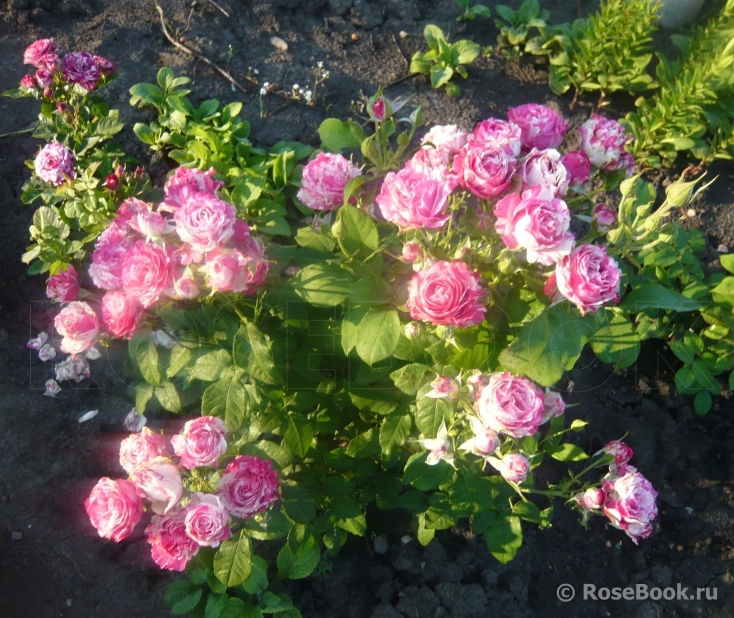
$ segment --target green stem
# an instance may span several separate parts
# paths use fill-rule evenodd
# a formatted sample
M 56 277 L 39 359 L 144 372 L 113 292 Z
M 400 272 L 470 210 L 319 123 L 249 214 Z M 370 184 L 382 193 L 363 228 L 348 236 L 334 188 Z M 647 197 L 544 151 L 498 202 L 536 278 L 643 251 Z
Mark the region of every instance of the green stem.
M 0 134 L 0 138 L 1 138 L 33 132 L 35 129 L 35 127 L 32 127 L 25 129 L 7 133 L 4 134 Z

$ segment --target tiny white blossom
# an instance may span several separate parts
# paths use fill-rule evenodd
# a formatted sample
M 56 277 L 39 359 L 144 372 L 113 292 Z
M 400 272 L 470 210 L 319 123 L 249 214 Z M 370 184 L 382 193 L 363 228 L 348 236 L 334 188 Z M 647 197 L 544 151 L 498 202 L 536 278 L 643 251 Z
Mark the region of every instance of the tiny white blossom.
M 446 424 L 442 422 L 435 439 L 424 439 L 417 441 L 430 451 L 426 459 L 426 464 L 431 465 L 436 465 L 439 461 L 443 460 L 453 466 L 454 454 L 451 442 L 449 439 Z

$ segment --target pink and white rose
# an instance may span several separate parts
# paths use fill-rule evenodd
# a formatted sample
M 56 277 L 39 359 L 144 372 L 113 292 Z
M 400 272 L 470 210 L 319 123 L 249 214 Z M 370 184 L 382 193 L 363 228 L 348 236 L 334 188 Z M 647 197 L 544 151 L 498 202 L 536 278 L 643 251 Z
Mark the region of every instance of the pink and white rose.
M 217 494 L 229 512 L 233 515 L 245 519 L 268 508 L 279 499 L 280 493 L 277 472 L 271 468 L 271 461 L 248 455 L 238 455 L 227 467 L 219 483 Z
M 542 105 L 531 103 L 508 109 L 508 120 L 520 128 L 523 150 L 527 152 L 534 148 L 541 150 L 552 148 L 556 148 L 562 144 L 569 126 L 562 116 L 550 108 Z
M 483 199 L 488 199 L 499 196 L 509 188 L 518 162 L 503 149 L 484 142 L 474 141 L 469 141 L 459 152 L 453 160 L 453 169 L 458 177 L 460 185 L 474 195 Z
M 161 457 L 167 457 L 169 453 L 164 439 L 159 433 L 155 433 L 146 427 L 142 427 L 140 433 L 133 433 L 122 441 L 120 447 L 119 460 L 122 467 L 128 474 L 132 474 L 139 465 L 147 463 L 156 458 Z
M 630 155 L 626 153 L 625 146 L 629 139 L 624 128 L 620 123 L 597 114 L 592 114 L 591 118 L 579 128 L 579 132 L 583 149 L 589 157 L 591 163 L 596 167 L 609 172 L 628 168 Z M 631 166 L 634 167 L 634 159 Z
M 545 422 L 561 415 L 565 412 L 565 403 L 560 393 L 546 389 L 544 396 L 544 409 L 542 422 Z
M 429 322 L 435 325 L 466 327 L 482 323 L 486 309 L 486 293 L 480 284 L 478 275 L 462 262 L 438 261 L 431 266 L 414 274 L 409 284 L 407 305 L 412 319 Z
M 467 382 L 472 399 L 475 403 L 477 401 L 484 387 L 489 383 L 489 379 L 482 374 L 480 370 L 475 369 L 470 377 L 467 378 Z
M 520 376 L 514 376 L 508 372 L 490 374 L 487 386 L 482 390 L 476 405 L 480 420 L 489 428 L 499 433 L 503 433 L 515 438 L 521 438 L 534 435 L 543 421 L 544 407 L 544 391 L 526 377 Z
M 215 495 L 197 492 L 191 495 L 191 500 L 186 509 L 185 526 L 187 535 L 200 546 L 218 547 L 222 541 L 226 540 L 230 535 L 230 517 L 220 498 Z
M 27 74 L 22 77 L 19 86 L 20 88 L 28 90 L 34 90 L 38 87 L 38 83 L 36 79 L 33 75 Z
M 508 194 L 495 205 L 494 213 L 496 218 L 495 227 L 507 247 L 514 250 L 525 249 L 527 261 L 531 263 L 537 262 L 544 265 L 551 265 L 570 253 L 575 241 L 573 234 L 568 231 L 570 223 L 570 211 L 563 200 L 554 197 L 549 190 L 541 186 L 535 186 L 519 195 L 514 193 Z
M 606 494 L 602 488 L 589 488 L 584 492 L 576 495 L 574 498 L 578 504 L 586 510 L 600 510 L 606 499 Z
M 402 259 L 405 263 L 412 264 L 423 259 L 423 252 L 420 245 L 415 242 L 409 242 L 404 245 L 401 252 Z
M 66 270 L 51 276 L 48 280 L 46 290 L 47 297 L 53 301 L 61 303 L 74 301 L 77 297 L 80 289 L 77 272 L 73 265 L 69 264 Z
M 203 416 L 187 422 L 181 433 L 172 437 L 171 442 L 176 456 L 181 457 L 181 465 L 189 469 L 200 467 L 216 467 L 218 460 L 226 452 L 227 444 L 225 437 L 228 432 L 224 423 L 221 419 L 211 416 Z
M 97 529 L 98 533 L 101 537 L 119 542 L 130 535 L 143 514 L 143 503 L 134 484 L 124 480 L 112 480 L 104 476 L 97 483 L 84 503 L 85 509 L 93 526 Z
M 614 457 L 613 464 L 616 466 L 622 466 L 628 463 L 633 456 L 634 452 L 625 442 L 618 440 L 613 440 L 606 444 L 603 451 L 606 454 Z
M 87 271 L 96 287 L 107 290 L 115 290 L 123 287 L 122 270 L 129 245 L 132 239 L 126 236 L 124 229 L 113 222 L 111 226 L 100 235 L 95 245 L 95 250 L 92 255 L 92 263 Z
M 551 191 L 554 197 L 564 196 L 568 192 L 569 182 L 569 175 L 561 160 L 561 154 L 556 149 L 534 150 L 530 152 L 521 165 L 519 172 L 523 182 L 523 190 L 536 186 L 540 186 Z
M 303 167 L 301 186 L 297 194 L 297 199 L 313 210 L 327 211 L 336 210 L 343 204 L 345 188 L 349 181 L 362 174 L 360 168 L 354 165 L 347 159 L 340 154 L 319 153 L 316 157 Z
M 94 310 L 85 302 L 76 301 L 64 306 L 54 320 L 54 325 L 56 329 L 63 337 L 60 348 L 64 353 L 75 355 L 83 352 L 95 344 L 98 339 L 99 331 L 99 320 Z
M 609 519 L 612 525 L 626 532 L 636 545 L 640 538 L 647 538 L 652 530 L 651 521 L 657 517 L 658 511 L 656 503 L 657 493 L 650 482 L 641 474 L 635 471 L 627 473 L 623 476 L 604 481 L 603 488 L 607 496 L 601 509 Z
M 521 133 L 520 127 L 510 122 L 504 120 L 493 118 L 489 118 L 478 123 L 469 139 L 473 141 L 484 143 L 494 148 L 502 150 L 512 158 L 516 158 L 520 155 L 522 146 Z
M 468 139 L 468 135 L 456 125 L 436 125 L 430 129 L 428 133 L 421 139 L 421 145 L 430 148 L 430 146 L 439 151 L 444 152 L 451 156 L 455 155 L 464 145 Z
M 448 152 L 429 147 L 425 147 L 418 150 L 406 164 L 406 166 L 423 175 L 439 181 L 449 181 L 453 179 L 453 173 L 449 165 L 450 157 Z
M 167 514 L 154 515 L 149 526 L 145 530 L 148 542 L 151 546 L 151 554 L 154 561 L 159 567 L 169 570 L 180 571 L 184 570 L 188 562 L 199 550 L 199 545 L 187 534 L 186 523 L 187 509 L 177 509 Z
M 609 302 L 618 302 L 620 295 L 621 272 L 615 260 L 607 255 L 604 247 L 588 244 L 583 244 L 575 249 L 556 264 L 555 281 L 558 291 L 566 298 L 576 305 L 581 313 L 596 312 L 598 308 Z
M 454 379 L 444 376 L 439 376 L 430 383 L 431 390 L 424 395 L 427 397 L 437 399 L 446 399 L 450 401 L 454 401 L 458 398 L 459 390 L 459 386 Z
M 593 218 L 596 222 L 598 231 L 605 232 L 611 229 L 616 224 L 617 218 L 617 212 L 605 204 L 601 203 L 596 205 L 593 211 Z
M 130 479 L 146 497 L 153 502 L 152 507 L 155 513 L 167 513 L 180 501 L 183 491 L 183 483 L 178 467 L 165 457 L 156 457 L 141 464 L 130 473 Z
M 49 66 L 54 67 L 58 61 L 57 48 L 52 39 L 39 39 L 26 48 L 23 59 L 24 64 L 34 65 L 37 68 L 43 68 Z
M 499 447 L 499 435 L 493 430 L 485 426 L 478 417 L 469 416 L 470 425 L 474 436 L 470 439 L 460 445 L 458 448 L 472 453 L 483 458 L 492 455 Z
M 74 179 L 76 176 L 74 165 L 74 154 L 68 147 L 56 142 L 51 142 L 43 147 L 34 160 L 34 168 L 36 173 L 43 181 L 55 186 L 63 184 L 69 179 Z
M 175 169 L 164 186 L 165 198 L 159 210 L 173 212 L 181 206 L 187 200 L 190 193 L 197 192 L 204 192 L 217 197 L 219 189 L 225 184 L 220 181 L 214 180 L 215 169 L 211 168 L 205 172 L 195 169 L 180 167 Z
M 236 212 L 233 206 L 206 192 L 200 191 L 194 191 L 187 194 L 184 202 L 174 213 L 177 232 L 182 241 L 190 244 L 193 249 L 199 252 L 207 252 L 219 247 L 224 246 L 234 233 L 234 224 Z
M 63 74 L 65 79 L 72 83 L 77 84 L 87 90 L 93 90 L 96 86 L 101 75 L 100 68 L 93 55 L 85 51 L 68 52 L 64 57 L 62 65 Z
M 584 184 L 589 181 L 591 172 L 591 163 L 589 158 L 584 150 L 575 150 L 566 153 L 561 158 L 561 163 L 567 171 L 568 175 L 569 186 L 574 187 Z
M 409 167 L 405 167 L 401 171 L 388 173 L 381 187 L 376 203 L 384 219 L 403 228 L 442 228 L 451 216 L 447 209 L 449 196 L 456 185 L 454 179 L 428 176 Z

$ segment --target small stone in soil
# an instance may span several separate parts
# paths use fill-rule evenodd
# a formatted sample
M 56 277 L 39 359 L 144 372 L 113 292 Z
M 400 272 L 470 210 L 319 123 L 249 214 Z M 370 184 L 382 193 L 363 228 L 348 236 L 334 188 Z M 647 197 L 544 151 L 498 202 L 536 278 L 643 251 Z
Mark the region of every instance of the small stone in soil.
M 22 538 L 22 532 L 18 531 L 13 531 L 11 535 L 12 540 L 21 540 Z
M 373 540 L 374 550 L 377 554 L 383 555 L 388 552 L 389 544 L 387 538 L 383 535 L 377 537 Z
M 278 49 L 282 51 L 288 51 L 288 44 L 284 40 L 279 37 L 274 36 L 270 40 L 271 45 Z

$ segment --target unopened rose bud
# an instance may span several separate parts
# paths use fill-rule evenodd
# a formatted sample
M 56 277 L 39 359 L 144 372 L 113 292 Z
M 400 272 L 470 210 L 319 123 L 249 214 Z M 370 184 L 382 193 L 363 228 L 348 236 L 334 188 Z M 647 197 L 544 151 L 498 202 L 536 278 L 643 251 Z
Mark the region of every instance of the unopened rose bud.
M 593 216 L 596 221 L 598 230 L 604 232 L 612 228 L 616 222 L 617 217 L 617 213 L 606 205 L 600 202 L 594 209 Z
M 58 101 L 56 107 L 57 111 L 63 113 L 67 111 L 68 107 L 64 102 Z
M 53 92 L 51 88 L 45 88 L 43 92 L 43 96 L 46 98 L 51 98 L 53 94 Z
M 119 181 L 118 177 L 114 174 L 109 174 L 106 178 L 103 184 L 105 188 L 111 191 L 115 191 L 119 185 Z
M 115 175 L 119 178 L 121 179 L 125 174 L 125 170 L 123 166 L 122 165 L 118 165 L 115 170 Z
M 388 99 L 379 93 L 369 100 L 368 105 L 368 109 L 371 119 L 376 122 L 382 122 L 390 118 L 393 112 L 392 107 Z
M 414 242 L 409 242 L 404 245 L 402 249 L 402 257 L 404 262 L 411 264 L 421 259 L 423 254 L 420 245 Z
M 37 85 L 37 81 L 33 75 L 27 74 L 21 79 L 20 86 L 21 88 L 30 89 L 35 89 Z
M 137 179 L 141 179 L 144 174 L 144 170 L 142 167 L 139 166 L 135 169 L 134 173 L 134 177 Z

